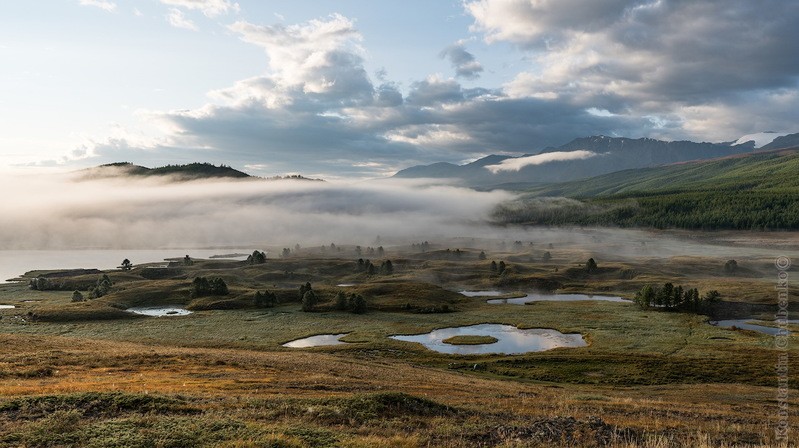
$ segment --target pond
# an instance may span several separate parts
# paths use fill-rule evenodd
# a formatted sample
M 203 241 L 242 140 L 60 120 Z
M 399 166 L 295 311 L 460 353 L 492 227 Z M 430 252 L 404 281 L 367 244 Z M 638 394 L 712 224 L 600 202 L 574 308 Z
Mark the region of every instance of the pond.
M 338 287 L 352 287 L 357 285 L 354 283 L 342 283 L 335 285 Z
M 389 338 L 402 341 L 420 343 L 429 349 L 441 353 L 463 355 L 486 354 L 519 354 L 533 352 L 539 352 L 562 347 L 583 347 L 587 345 L 581 334 L 564 334 L 554 329 L 520 329 L 511 325 L 497 324 L 478 324 L 469 326 L 453 327 L 434 330 L 428 333 L 415 335 L 394 335 Z M 466 345 L 457 345 L 449 344 L 442 341 L 455 336 L 489 336 L 498 340 L 488 344 Z
M 523 297 L 515 298 L 490 299 L 486 302 L 490 304 L 514 304 L 523 305 L 530 302 L 545 301 L 604 301 L 630 303 L 631 301 L 615 296 L 609 296 L 586 294 L 582 294 L 530 293 Z
M 467 297 L 485 297 L 498 296 L 506 294 L 505 292 L 496 290 L 479 291 L 469 290 L 465 290 L 463 291 L 459 291 L 459 293 Z
M 345 333 L 342 334 L 325 334 L 312 336 L 288 342 L 282 345 L 283 347 L 296 348 L 303 348 L 338 345 L 347 344 L 339 339 L 349 334 Z
M 157 317 L 184 316 L 193 313 L 179 305 L 168 305 L 166 306 L 136 307 L 126 309 L 127 312 L 148 316 Z
M 714 321 L 708 322 L 712 325 L 722 328 L 730 328 L 735 327 L 741 329 L 759 332 L 772 336 L 776 336 L 780 330 L 780 328 L 761 325 L 756 324 L 751 322 L 758 320 L 749 318 L 751 319 L 733 319 Z M 799 320 L 787 320 L 787 323 L 792 324 L 799 324 Z
M 0 309 L 14 309 L 15 307 L 14 305 L 0 304 Z

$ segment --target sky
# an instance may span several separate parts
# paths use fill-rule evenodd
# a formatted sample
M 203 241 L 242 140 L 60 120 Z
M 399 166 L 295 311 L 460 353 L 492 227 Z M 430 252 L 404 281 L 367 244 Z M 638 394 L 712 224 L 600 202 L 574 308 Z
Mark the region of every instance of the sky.
M 723 142 L 761 131 L 799 132 L 799 1 L 790 0 L 463 0 L 288 0 L 44 0 L 0 3 L 0 169 L 72 169 L 124 160 L 148 166 L 200 161 L 226 164 L 259 176 L 296 173 L 329 179 L 380 178 L 412 165 L 442 161 L 460 163 L 491 154 L 530 155 L 582 136 L 601 135 Z

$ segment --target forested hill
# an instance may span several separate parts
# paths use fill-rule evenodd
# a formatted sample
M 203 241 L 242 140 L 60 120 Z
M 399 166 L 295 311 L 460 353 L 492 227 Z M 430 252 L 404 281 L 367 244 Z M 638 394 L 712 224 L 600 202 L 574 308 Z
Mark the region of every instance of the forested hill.
M 211 178 L 246 178 L 253 177 L 248 174 L 225 165 L 218 166 L 208 163 L 194 163 L 179 165 L 169 165 L 153 168 L 149 168 L 126 162 L 122 162 L 98 166 L 85 171 L 88 177 L 108 177 L 120 175 L 137 176 L 171 176 L 183 180 Z
M 562 225 L 593 225 L 635 227 L 704 229 L 739 229 L 754 230 L 799 229 L 799 147 L 783 150 L 729 157 L 708 161 L 684 163 L 652 168 L 622 171 L 585 180 L 541 187 L 531 191 L 517 200 L 503 204 L 495 210 L 494 217 L 498 223 L 512 223 Z

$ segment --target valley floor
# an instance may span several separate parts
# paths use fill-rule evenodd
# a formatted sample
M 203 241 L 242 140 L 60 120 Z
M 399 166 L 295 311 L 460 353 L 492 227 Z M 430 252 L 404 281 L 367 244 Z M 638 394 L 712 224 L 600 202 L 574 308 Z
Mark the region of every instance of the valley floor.
M 29 290 L 25 284 L 0 285 L 0 302 L 17 308 L 0 310 L 0 446 L 375 446 L 398 447 L 433 446 L 471 447 L 476 446 L 781 446 L 774 433 L 779 420 L 776 362 L 787 352 L 788 416 L 793 446 L 799 421 L 799 336 L 789 335 L 787 351 L 776 350 L 772 335 L 711 326 L 707 315 L 640 309 L 630 302 L 541 302 L 525 305 L 490 305 L 482 297 L 465 297 L 456 291 L 499 289 L 511 296 L 542 288 L 630 297 L 644 285 L 670 282 L 721 291 L 723 302 L 709 314 L 768 317 L 775 312 L 774 262 L 760 252 L 738 256 L 738 272 L 723 272 L 726 256 L 609 256 L 598 251 L 606 242 L 555 243 L 553 247 L 476 242 L 474 246 L 388 247 L 383 258 L 393 260 L 394 272 L 369 275 L 358 270 L 353 247 L 335 251 L 310 249 L 261 264 L 213 260 L 156 272 L 143 265 L 126 272 L 108 272 L 114 287 L 101 298 L 72 304 L 72 286 L 98 281 L 96 274 L 76 275 L 65 290 Z M 438 354 L 419 345 L 388 339 L 391 334 L 417 334 L 439 328 L 489 322 L 583 334 L 588 346 L 516 355 L 461 356 Z M 230 294 L 214 299 L 189 297 L 192 278 L 221 276 L 230 287 Z M 291 350 L 280 345 L 294 339 L 323 333 L 347 333 L 345 345 Z M 139 317 L 123 311 L 130 306 L 180 304 L 195 312 L 179 317 Z M 369 306 L 365 315 L 332 309 L 337 291 L 361 294 Z M 321 299 L 314 312 L 301 312 L 296 288 L 308 280 Z M 270 309 L 253 305 L 254 291 L 273 290 L 280 302 Z M 491 260 L 504 260 L 508 271 L 503 276 L 487 269 Z M 590 255 L 598 259 L 598 271 L 586 274 L 583 263 Z

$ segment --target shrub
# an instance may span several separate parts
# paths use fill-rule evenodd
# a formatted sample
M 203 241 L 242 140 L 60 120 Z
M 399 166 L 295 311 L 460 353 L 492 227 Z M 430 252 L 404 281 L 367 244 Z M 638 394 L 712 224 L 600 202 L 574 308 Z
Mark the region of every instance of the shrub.
M 83 302 L 86 300 L 81 292 L 76 290 L 76 291 L 73 292 L 71 301 L 74 302 Z

